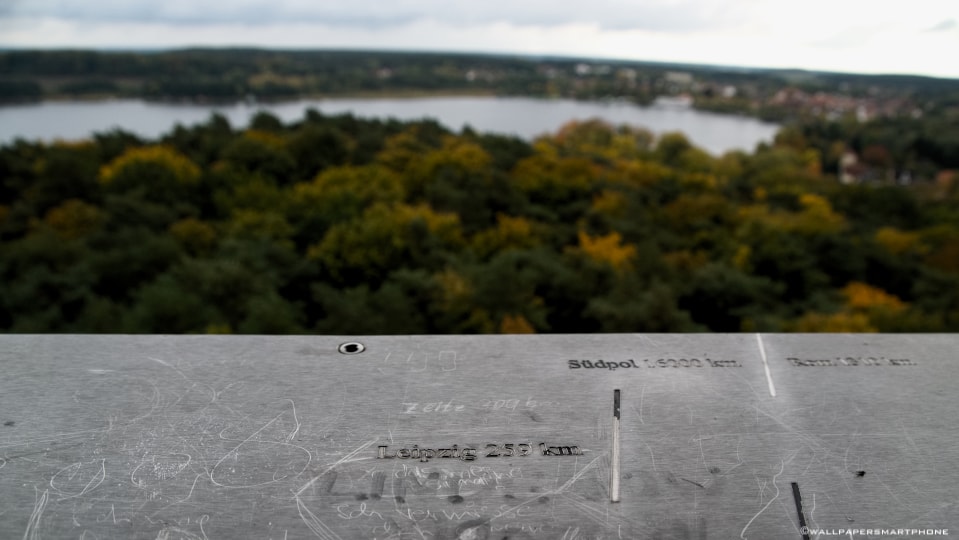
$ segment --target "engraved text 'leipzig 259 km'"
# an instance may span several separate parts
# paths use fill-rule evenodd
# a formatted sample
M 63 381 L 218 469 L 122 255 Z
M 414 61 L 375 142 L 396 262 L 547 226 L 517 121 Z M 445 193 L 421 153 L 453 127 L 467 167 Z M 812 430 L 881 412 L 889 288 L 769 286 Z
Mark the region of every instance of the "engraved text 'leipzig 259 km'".
M 481 453 L 477 448 L 469 447 L 460 447 L 455 444 L 448 448 L 421 448 L 417 445 L 413 445 L 412 448 L 402 448 L 391 451 L 387 445 L 378 446 L 377 459 L 409 459 L 427 462 L 431 459 L 457 459 L 465 461 L 475 461 L 479 456 L 488 457 L 524 457 L 536 454 L 532 445 L 528 443 L 509 443 L 503 444 L 487 443 Z M 540 442 L 537 446 L 540 456 L 581 456 L 584 452 L 577 446 L 552 446 Z

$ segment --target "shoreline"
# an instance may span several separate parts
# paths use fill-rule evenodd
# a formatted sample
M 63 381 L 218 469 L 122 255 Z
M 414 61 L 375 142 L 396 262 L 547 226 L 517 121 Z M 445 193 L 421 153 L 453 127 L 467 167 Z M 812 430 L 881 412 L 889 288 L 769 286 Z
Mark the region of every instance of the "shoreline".
M 0 130 L 0 144 L 8 144 L 18 139 L 33 141 L 81 140 L 111 129 L 120 128 L 147 139 L 161 137 L 176 124 L 191 126 L 205 123 L 213 113 L 225 116 L 235 128 L 245 129 L 253 115 L 261 111 L 274 115 L 286 124 L 298 122 L 310 108 L 325 116 L 340 116 L 347 114 L 365 118 L 394 119 L 406 122 L 430 117 L 455 132 L 465 125 L 480 133 L 511 135 L 530 141 L 541 135 L 553 132 L 569 121 L 597 119 L 613 126 L 624 125 L 645 129 L 654 134 L 681 132 L 696 146 L 715 156 L 734 150 L 752 151 L 757 143 L 772 141 L 782 125 L 747 116 L 700 110 L 692 106 L 677 106 L 667 103 L 644 105 L 625 99 L 606 98 L 590 100 L 543 96 L 497 95 L 491 92 L 416 92 L 325 94 L 291 100 L 261 101 L 244 100 L 214 103 L 151 100 L 135 97 L 126 98 L 112 96 L 99 99 L 54 99 L 25 104 L 0 107 L 0 116 L 5 117 L 8 129 Z
M 240 98 L 231 100 L 195 100 L 153 98 L 141 95 L 127 95 L 107 94 L 80 96 L 54 94 L 37 100 L 0 102 L 0 109 L 10 107 L 19 107 L 52 103 L 99 103 L 123 101 L 137 101 L 154 104 L 173 105 L 220 106 L 229 106 L 247 103 L 273 105 L 315 100 L 334 99 L 404 99 L 454 97 L 526 97 L 537 98 L 537 96 L 524 96 L 508 94 L 499 94 L 493 90 L 486 91 L 471 89 L 461 90 L 428 90 L 380 91 L 370 90 L 353 92 L 309 94 L 298 95 L 293 97 L 263 98 L 254 95 L 251 99 Z
M 312 101 L 337 100 L 386 100 L 390 99 L 407 100 L 438 98 L 482 98 L 525 99 L 548 102 L 553 101 L 561 102 L 565 101 L 595 104 L 623 104 L 643 109 L 654 109 L 689 110 L 705 114 L 753 120 L 772 126 L 780 127 L 786 123 L 763 118 L 756 114 L 751 114 L 741 111 L 723 111 L 708 107 L 699 107 L 694 103 L 687 106 L 678 106 L 666 101 L 658 103 L 659 97 L 648 104 L 634 101 L 625 97 L 608 96 L 592 99 L 557 96 L 547 96 L 523 94 L 501 94 L 491 90 L 464 89 L 460 91 L 436 90 L 381 91 L 366 91 L 301 95 L 291 98 L 264 99 L 256 98 L 249 100 L 241 99 L 225 101 L 217 100 L 193 100 L 157 99 L 141 96 L 100 95 L 96 96 L 76 96 L 56 95 L 34 101 L 10 102 L 0 102 L 0 109 L 35 106 L 47 104 L 96 104 L 116 102 L 137 102 L 160 105 L 209 107 L 256 106 L 274 106 Z M 666 99 L 670 96 L 659 96 Z

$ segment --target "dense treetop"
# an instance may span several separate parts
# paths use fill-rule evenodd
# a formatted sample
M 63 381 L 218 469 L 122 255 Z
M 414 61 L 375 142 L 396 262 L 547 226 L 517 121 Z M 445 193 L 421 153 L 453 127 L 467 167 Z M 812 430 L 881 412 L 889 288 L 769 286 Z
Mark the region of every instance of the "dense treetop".
M 595 121 L 574 123 L 533 142 L 472 132 L 452 133 L 433 122 L 376 121 L 311 112 L 289 127 L 263 112 L 242 130 L 216 115 L 200 126 L 179 127 L 157 141 L 145 141 L 120 131 L 100 134 L 87 142 L 17 143 L 0 147 L 0 329 L 13 332 L 290 333 L 403 333 L 742 331 L 959 331 L 959 191 L 955 177 L 942 173 L 957 156 L 947 137 L 935 151 L 915 141 L 891 149 L 877 128 L 812 123 L 782 131 L 774 144 L 714 158 L 675 133 L 657 138 L 640 129 L 611 126 Z M 876 170 L 889 170 L 893 181 L 846 185 L 837 181 L 830 160 L 837 140 L 851 141 Z M 927 180 L 903 187 L 894 180 L 908 166 Z

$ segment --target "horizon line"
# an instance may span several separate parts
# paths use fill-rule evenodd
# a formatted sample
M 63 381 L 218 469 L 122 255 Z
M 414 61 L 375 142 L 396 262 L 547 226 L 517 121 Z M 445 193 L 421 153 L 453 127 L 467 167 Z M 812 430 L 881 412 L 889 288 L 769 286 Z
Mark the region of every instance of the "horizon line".
M 535 60 L 609 62 L 621 64 L 653 65 L 724 71 L 780 73 L 807 73 L 817 75 L 867 77 L 904 77 L 959 82 L 959 77 L 955 77 L 901 72 L 863 72 L 824 70 L 811 68 L 754 66 L 716 63 L 704 63 L 662 60 L 632 59 L 617 57 L 591 56 L 559 53 L 535 53 L 467 50 L 411 49 L 391 49 L 371 47 L 300 47 L 240 44 L 194 45 L 179 45 L 148 47 L 136 47 L 104 45 L 100 46 L 55 46 L 45 47 L 0 44 L 0 54 L 8 52 L 82 52 L 143 54 L 148 53 L 181 52 L 195 50 L 250 50 L 284 52 L 323 52 L 440 55 L 499 57 Z

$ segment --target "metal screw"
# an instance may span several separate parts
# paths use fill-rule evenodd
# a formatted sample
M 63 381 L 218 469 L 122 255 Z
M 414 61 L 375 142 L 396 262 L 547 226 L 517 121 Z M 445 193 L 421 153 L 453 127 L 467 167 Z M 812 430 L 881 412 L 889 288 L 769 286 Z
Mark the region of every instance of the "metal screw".
M 347 342 L 339 345 L 338 350 L 341 354 L 352 355 L 361 353 L 365 350 L 365 346 L 361 343 L 357 342 Z

